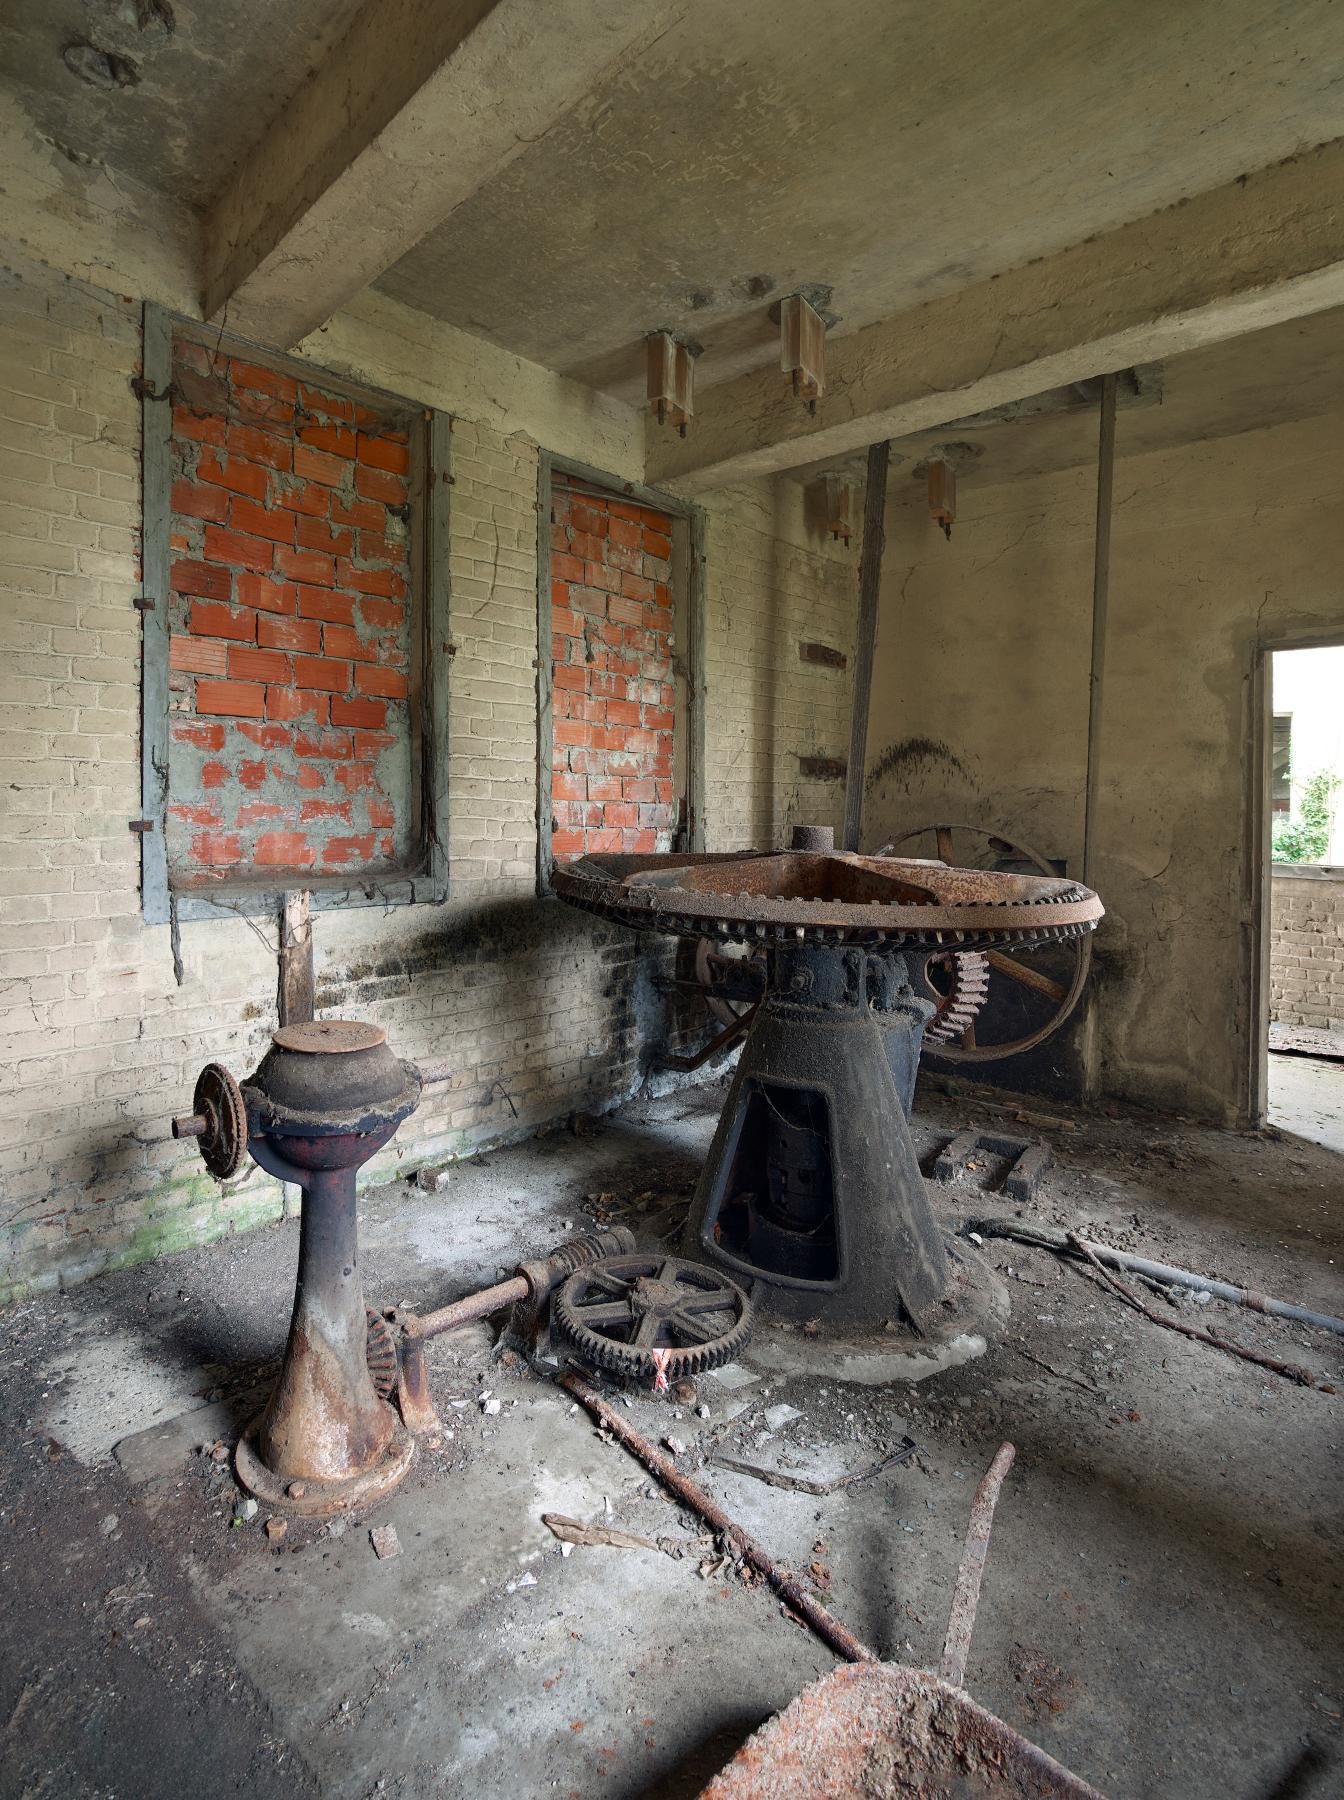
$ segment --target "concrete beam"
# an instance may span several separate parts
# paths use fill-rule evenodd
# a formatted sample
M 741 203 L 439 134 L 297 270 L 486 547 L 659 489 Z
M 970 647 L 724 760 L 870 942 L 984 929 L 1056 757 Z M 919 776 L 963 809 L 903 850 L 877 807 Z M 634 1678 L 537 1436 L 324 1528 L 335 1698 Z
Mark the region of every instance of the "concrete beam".
M 827 345 L 827 391 L 812 419 L 773 365 L 700 392 L 694 423 L 685 441 L 648 421 L 646 480 L 689 494 L 839 456 L 882 438 L 896 438 L 1107 371 L 1163 358 L 1344 302 L 1344 139 L 1338 140 L 1066 250 L 836 339 Z
M 421 0 L 372 0 L 282 117 L 265 129 L 206 221 L 202 306 L 207 319 L 227 310 L 228 327 L 288 348 L 323 323 L 537 139 L 591 89 L 644 50 L 675 16 L 674 0 L 464 0 L 426 7 Z

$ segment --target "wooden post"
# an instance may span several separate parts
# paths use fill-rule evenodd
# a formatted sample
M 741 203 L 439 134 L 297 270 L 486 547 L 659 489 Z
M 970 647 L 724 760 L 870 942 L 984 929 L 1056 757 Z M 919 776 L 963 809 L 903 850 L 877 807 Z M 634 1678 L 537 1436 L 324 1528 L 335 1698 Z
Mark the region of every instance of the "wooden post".
M 858 851 L 863 807 L 866 748 L 881 575 L 885 535 L 885 508 L 890 446 L 886 440 L 869 446 L 859 578 L 859 604 L 856 640 L 850 743 L 846 775 L 843 846 L 846 851 Z
M 280 939 L 278 1001 L 279 1024 L 284 1025 L 311 1022 L 314 1017 L 315 983 L 310 901 L 309 891 L 286 892 L 280 919 Z
M 1092 627 L 1082 872 L 1083 884 L 1093 885 L 1096 812 L 1100 780 L 1099 748 L 1108 609 L 1116 402 L 1116 375 L 1112 373 L 1103 376 L 1100 413 L 1092 614 Z

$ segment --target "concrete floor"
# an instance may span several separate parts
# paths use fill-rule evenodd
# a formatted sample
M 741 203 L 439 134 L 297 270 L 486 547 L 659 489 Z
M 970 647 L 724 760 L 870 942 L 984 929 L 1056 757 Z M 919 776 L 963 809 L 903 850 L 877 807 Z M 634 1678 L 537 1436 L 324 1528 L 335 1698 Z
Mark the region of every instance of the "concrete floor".
M 546 1380 L 497 1362 L 485 1327 L 435 1343 L 431 1379 L 448 1431 L 388 1502 L 337 1531 L 299 1522 L 276 1547 L 256 1522 L 233 1526 L 234 1486 L 206 1449 L 256 1408 L 284 1338 L 298 1228 L 292 1223 L 101 1280 L 10 1314 L 0 1379 L 0 1564 L 10 1624 L 0 1651 L 2 1795 L 408 1797 L 693 1795 L 749 1732 L 833 1662 L 768 1592 L 716 1570 L 698 1527 Z M 655 1435 L 681 1436 L 694 1474 L 778 1556 L 814 1572 L 836 1614 L 887 1658 L 936 1663 L 973 1485 L 1005 1437 L 1020 1452 L 1000 1505 L 968 1674 L 975 1696 L 1112 1796 L 1259 1796 L 1309 1739 L 1337 1759 L 1309 1794 L 1337 1793 L 1344 1762 L 1344 1565 L 1338 1498 L 1341 1401 L 1156 1327 L 1044 1252 L 989 1244 L 1013 1303 L 1010 1327 L 983 1357 L 916 1383 L 858 1386 L 806 1370 L 782 1378 L 766 1338 L 699 1390 L 709 1418 L 642 1396 L 628 1415 Z M 1338 1313 L 1344 1310 L 1344 1161 L 1299 1137 L 1222 1134 L 1148 1116 L 1072 1116 L 1030 1215 Z M 721 1097 L 711 1088 L 625 1109 L 585 1137 L 561 1133 L 461 1165 L 440 1196 L 401 1184 L 365 1196 L 363 1259 L 369 1298 L 425 1306 L 473 1288 L 600 1214 L 623 1213 L 647 1240 L 676 1229 Z M 1338 1380 L 1344 1340 L 1233 1309 L 1188 1303 L 1171 1311 Z M 907 1430 L 921 1446 L 915 1461 L 821 1498 L 722 1469 L 716 1453 L 776 1470 L 867 1469 Z M 577 1547 L 567 1559 L 539 1519 L 548 1510 L 617 1523 L 684 1552 Z M 926 1148 L 977 1116 L 987 1128 L 1014 1128 L 975 1099 L 923 1096 L 916 1122 Z M 1012 1210 L 967 1182 L 945 1197 L 946 1216 Z M 378 1561 L 367 1528 L 395 1523 L 404 1553 Z
M 1344 1062 L 1270 1053 L 1269 1062 L 1269 1120 L 1275 1127 L 1344 1156 Z

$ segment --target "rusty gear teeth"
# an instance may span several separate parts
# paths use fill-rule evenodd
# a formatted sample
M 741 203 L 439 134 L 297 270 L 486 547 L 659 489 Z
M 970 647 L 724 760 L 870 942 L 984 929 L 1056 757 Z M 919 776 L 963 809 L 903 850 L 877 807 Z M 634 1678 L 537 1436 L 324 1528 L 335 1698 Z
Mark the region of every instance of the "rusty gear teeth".
M 561 1286 L 554 1299 L 554 1321 L 561 1338 L 588 1363 L 623 1376 L 650 1379 L 658 1372 L 653 1349 L 668 1349 L 663 1371 L 670 1380 L 701 1374 L 732 1361 L 749 1343 L 753 1323 L 751 1302 L 742 1288 L 712 1268 L 672 1256 L 656 1254 L 604 1258 L 575 1273 Z
M 396 1387 L 397 1373 L 397 1352 L 391 1328 L 381 1314 L 366 1308 L 366 1362 L 374 1390 L 380 1399 L 388 1400 Z
M 934 1002 L 938 1010 L 925 1028 L 924 1037 L 930 1043 L 958 1042 L 976 1018 L 988 997 L 990 965 L 984 953 L 963 951 L 940 957 L 931 957 L 922 967 L 916 985 L 923 996 Z M 928 978 L 928 967 L 933 963 L 951 966 L 953 978 L 951 990 L 946 994 L 937 989 Z
M 248 1132 L 245 1107 L 239 1084 L 222 1064 L 211 1062 L 202 1068 L 194 1090 L 193 1111 L 207 1122 L 207 1128 L 199 1140 L 200 1154 L 209 1172 L 222 1182 L 236 1175 L 247 1154 Z

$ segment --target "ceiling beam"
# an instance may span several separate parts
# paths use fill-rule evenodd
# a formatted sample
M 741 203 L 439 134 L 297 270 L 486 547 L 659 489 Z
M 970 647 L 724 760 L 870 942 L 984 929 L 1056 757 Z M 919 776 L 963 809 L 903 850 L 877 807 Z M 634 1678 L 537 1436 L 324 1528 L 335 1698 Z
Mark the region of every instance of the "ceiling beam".
M 647 48 L 675 16 L 673 0 L 464 0 L 426 7 L 421 0 L 372 0 L 281 117 L 267 125 L 206 220 L 202 304 L 206 319 L 225 313 L 228 327 L 286 349 L 317 328 L 535 141 L 590 91 Z
M 648 421 L 647 482 L 689 494 L 843 455 L 878 439 L 897 438 L 1108 371 L 1163 358 L 1344 302 L 1344 138 L 1108 233 L 828 342 L 825 394 L 812 418 L 773 365 L 699 392 L 694 423 L 685 441 Z

